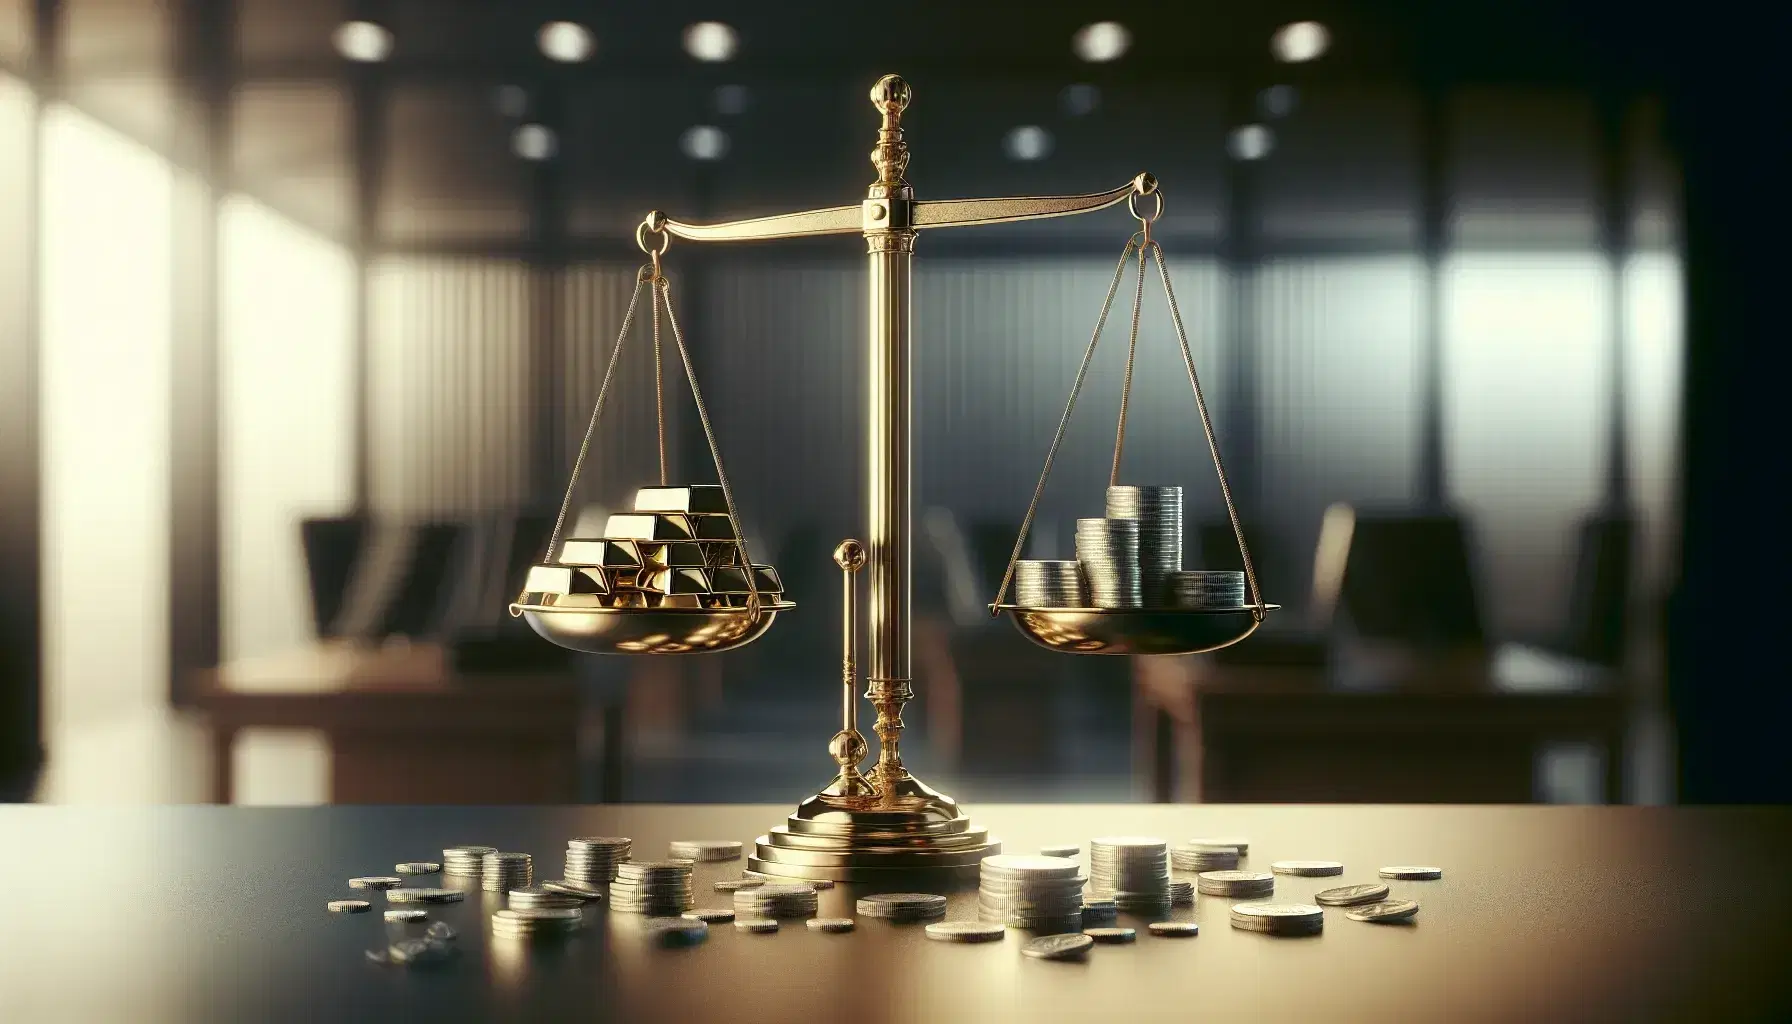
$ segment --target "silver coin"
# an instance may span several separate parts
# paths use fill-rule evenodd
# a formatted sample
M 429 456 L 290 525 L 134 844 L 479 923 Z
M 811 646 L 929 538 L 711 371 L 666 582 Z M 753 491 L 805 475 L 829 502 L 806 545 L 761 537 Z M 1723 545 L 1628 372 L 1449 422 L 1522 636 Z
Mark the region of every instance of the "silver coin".
M 444 861 L 459 859 L 467 859 L 482 860 L 485 855 L 499 852 L 495 847 L 476 845 L 463 845 L 444 848 L 443 853 Z
M 1277 874 L 1305 877 L 1317 877 L 1341 875 L 1345 869 L 1342 862 L 1317 860 L 1285 860 L 1271 863 L 1271 871 Z
M 1277 934 L 1311 934 L 1323 929 L 1323 912 L 1320 907 L 1308 904 L 1266 904 L 1250 903 L 1234 905 L 1231 909 L 1230 917 L 1233 928 Z
M 402 878 L 394 876 L 363 876 L 349 879 L 348 884 L 351 889 L 369 889 L 384 890 L 402 886 L 405 882 Z
M 395 871 L 400 875 L 424 875 L 440 873 L 442 869 L 442 864 L 434 862 L 402 862 L 395 865 Z
M 1147 928 L 1152 934 L 1167 937 L 1192 937 L 1199 934 L 1199 924 L 1191 921 L 1161 921 L 1148 923 Z
M 560 880 L 543 883 L 542 888 L 552 892 L 588 901 L 600 900 L 605 892 L 599 887 L 572 880 Z
M 1187 845 L 1192 846 L 1232 847 L 1236 849 L 1240 855 L 1248 854 L 1250 843 L 1247 838 L 1235 836 L 1221 836 L 1190 839 Z
M 713 887 L 716 891 L 729 892 L 745 889 L 762 887 L 766 884 L 764 879 L 754 878 L 743 878 L 739 879 L 731 879 L 719 880 L 713 883 Z
M 1081 851 L 1080 846 L 1074 845 L 1044 846 L 1039 852 L 1041 856 L 1051 857 L 1070 858 L 1078 856 Z
M 428 888 L 397 888 L 384 891 L 388 903 L 447 903 L 464 901 L 465 892 L 458 889 Z
M 673 841 L 669 846 L 669 853 L 672 857 L 704 862 L 728 861 L 737 859 L 741 856 L 743 844 L 737 841 L 701 840 Z
M 1079 960 L 1085 958 L 1095 941 L 1088 936 L 1080 933 L 1065 934 L 1045 936 L 1029 941 L 1021 950 L 1022 954 L 1028 957 L 1047 960 Z
M 1351 908 L 1345 912 L 1345 916 L 1356 921 L 1379 923 L 1404 923 L 1415 917 L 1419 909 L 1419 905 L 1416 901 L 1404 900 L 1389 900 Z
M 962 943 L 975 943 L 999 941 L 1006 937 L 1006 928 L 1000 924 L 981 921 L 960 921 L 933 922 L 925 927 L 926 938 L 942 941 Z
M 409 923 L 418 922 L 428 919 L 427 911 L 420 909 L 390 909 L 383 912 L 384 921 L 388 923 Z
M 722 923 L 736 920 L 736 913 L 733 909 L 721 908 L 704 908 L 687 911 L 683 916 L 691 917 L 709 923 Z
M 855 906 L 861 915 L 883 918 L 916 918 L 943 915 L 948 902 L 944 896 L 920 893 L 886 893 L 876 894 L 858 899 Z
M 1192 905 L 1195 899 L 1195 888 L 1192 882 L 1179 880 L 1170 882 L 1169 891 L 1172 906 L 1185 906 Z
M 1437 880 L 1442 878 L 1443 872 L 1442 868 L 1427 866 L 1391 866 L 1381 868 L 1379 872 L 1380 877 L 1389 879 L 1402 880 Z
M 1136 932 L 1133 928 L 1125 927 L 1097 927 L 1083 929 L 1082 934 L 1087 935 L 1097 943 L 1108 944 L 1121 944 L 1134 942 L 1136 938 Z
M 1373 883 L 1366 883 L 1332 888 L 1321 891 L 1314 896 L 1315 902 L 1322 905 L 1335 906 L 1351 906 L 1384 900 L 1389 895 L 1389 888 L 1385 884 Z
M 366 900 L 332 900 L 327 903 L 327 908 L 331 913 L 348 914 L 357 914 L 366 912 L 371 909 L 371 904 Z
M 985 877 L 991 876 L 1036 879 L 1072 878 L 1080 873 L 1081 867 L 1074 861 L 1064 857 L 999 854 L 985 858 L 980 865 L 980 874 Z
M 777 920 L 767 919 L 749 919 L 741 918 L 734 922 L 736 929 L 740 931 L 759 934 L 779 932 L 780 925 Z
M 442 921 L 435 921 L 430 924 L 426 931 L 426 936 L 441 941 L 457 939 L 457 933 L 453 927 Z
M 805 925 L 811 930 L 832 933 L 841 933 L 853 931 L 857 923 L 851 918 L 810 918 Z
M 834 888 L 835 882 L 828 879 L 813 879 L 806 880 L 806 884 L 817 890 L 826 890 Z

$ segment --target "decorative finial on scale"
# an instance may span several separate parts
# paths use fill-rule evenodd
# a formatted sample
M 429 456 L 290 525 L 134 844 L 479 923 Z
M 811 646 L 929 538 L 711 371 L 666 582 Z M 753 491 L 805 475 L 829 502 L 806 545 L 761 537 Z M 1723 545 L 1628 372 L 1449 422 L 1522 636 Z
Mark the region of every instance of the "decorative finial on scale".
M 876 146 L 870 156 L 879 176 L 870 198 L 907 198 L 911 189 L 904 176 L 910 155 L 901 126 L 901 116 L 912 100 L 912 88 L 898 75 L 885 75 L 870 89 L 870 100 L 883 117 Z M 882 196 L 876 193 L 884 189 Z

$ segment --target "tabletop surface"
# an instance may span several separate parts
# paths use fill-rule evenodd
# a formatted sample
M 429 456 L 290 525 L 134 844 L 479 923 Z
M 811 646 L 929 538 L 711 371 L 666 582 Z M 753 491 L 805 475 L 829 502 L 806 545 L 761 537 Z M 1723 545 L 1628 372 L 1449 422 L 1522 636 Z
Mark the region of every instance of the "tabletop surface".
M 1245 866 L 1263 870 L 1275 859 L 1340 859 L 1342 878 L 1277 877 L 1276 900 L 1303 903 L 1324 887 L 1373 880 L 1383 864 L 1431 864 L 1445 869 L 1442 881 L 1387 883 L 1422 906 L 1414 926 L 1358 924 L 1329 907 L 1321 936 L 1285 939 L 1229 928 L 1226 899 L 1205 896 L 1172 916 L 1200 922 L 1193 940 L 1141 935 L 1132 946 L 1097 946 L 1085 964 L 1022 958 L 1023 932 L 984 946 L 927 941 L 920 927 L 861 917 L 853 934 L 821 934 L 789 921 L 777 935 L 749 935 L 722 924 L 693 949 L 653 947 L 630 915 L 588 908 L 588 928 L 565 944 L 520 948 L 490 942 L 491 893 L 429 911 L 459 930 L 460 957 L 438 970 L 375 966 L 363 954 L 392 940 L 378 892 L 368 915 L 331 915 L 327 900 L 370 896 L 346 887 L 349 876 L 389 873 L 398 860 L 439 859 L 443 846 L 476 842 L 535 854 L 537 882 L 560 877 L 565 839 L 588 834 L 632 836 L 637 858 L 661 857 L 671 839 L 750 839 L 782 820 L 789 807 L 625 806 L 551 808 L 0 808 L 0 876 L 10 881 L 8 925 L 0 942 L 0 1021 L 308 1021 L 509 1019 L 829 1021 L 1094 1020 L 1771 1020 L 1792 1018 L 1792 870 L 1792 811 L 1780 809 L 1308 806 L 985 806 L 971 810 L 1014 854 L 1106 836 L 1242 835 L 1252 842 Z M 740 874 L 743 862 L 697 865 L 698 906 L 731 906 L 710 883 Z M 821 892 L 821 914 L 854 916 L 852 888 Z M 950 918 L 974 917 L 975 893 L 953 894 Z

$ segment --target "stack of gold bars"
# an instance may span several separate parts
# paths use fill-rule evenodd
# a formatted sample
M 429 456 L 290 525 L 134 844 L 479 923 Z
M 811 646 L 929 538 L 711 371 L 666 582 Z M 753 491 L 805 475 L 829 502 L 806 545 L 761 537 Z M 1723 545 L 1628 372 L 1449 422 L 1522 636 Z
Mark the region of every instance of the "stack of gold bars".
M 610 515 L 602 538 L 565 540 L 556 563 L 531 567 L 521 604 L 563 608 L 713 609 L 747 607 L 750 594 L 756 590 L 762 603 L 776 603 L 782 592 L 781 581 L 772 566 L 747 564 L 720 485 L 648 486 L 637 491 L 632 512 Z

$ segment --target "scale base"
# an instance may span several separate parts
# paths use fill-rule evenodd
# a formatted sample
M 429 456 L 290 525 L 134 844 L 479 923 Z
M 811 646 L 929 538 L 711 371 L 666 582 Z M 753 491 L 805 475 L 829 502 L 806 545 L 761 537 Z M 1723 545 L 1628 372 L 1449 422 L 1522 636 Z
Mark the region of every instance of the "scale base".
M 755 873 L 782 878 L 827 880 L 851 883 L 875 882 L 946 885 L 977 882 L 982 858 L 999 853 L 1002 846 L 983 829 L 977 828 L 956 802 L 903 772 L 894 785 L 882 786 L 876 796 L 840 796 L 824 791 L 805 801 L 782 825 L 759 837 L 747 867 Z

